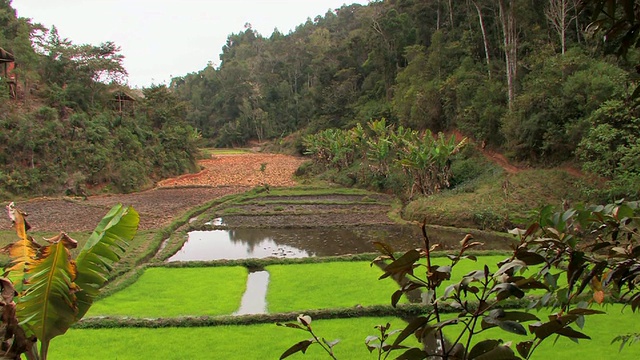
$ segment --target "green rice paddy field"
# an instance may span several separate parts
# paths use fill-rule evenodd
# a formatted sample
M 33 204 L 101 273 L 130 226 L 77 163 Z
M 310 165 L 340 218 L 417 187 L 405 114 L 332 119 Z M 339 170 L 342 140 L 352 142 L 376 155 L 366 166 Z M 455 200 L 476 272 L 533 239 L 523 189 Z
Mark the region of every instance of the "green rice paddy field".
M 243 267 L 203 267 L 195 268 L 171 269 L 167 268 L 148 268 L 144 273 L 134 284 L 108 297 L 96 302 L 90 309 L 87 316 L 123 316 L 148 318 L 208 315 L 209 316 L 230 314 L 237 310 L 246 286 L 247 269 Z
M 309 337 L 305 332 L 271 324 L 225 326 L 165 328 L 74 329 L 52 341 L 50 359 L 236 359 L 278 358 L 288 347 Z M 107 315 L 140 318 L 229 315 L 238 309 L 245 287 L 248 271 L 243 267 L 198 267 L 194 268 L 148 268 L 134 284 L 94 304 L 88 316 L 102 316 Z M 298 312 L 314 309 L 329 309 L 372 305 L 389 304 L 391 294 L 398 288 L 391 279 L 377 280 L 382 271 L 368 262 L 329 262 L 309 264 L 270 265 L 264 269 L 270 273 L 267 301 L 269 313 Z M 553 346 L 554 339 L 550 339 L 536 351 L 535 359 L 574 360 L 577 355 L 582 359 L 640 359 L 640 343 L 618 352 L 619 344 L 610 344 L 615 335 L 640 331 L 637 315 L 617 305 L 605 309 L 609 315 L 588 316 L 584 332 L 594 340 L 582 340 L 579 346 L 562 337 Z M 364 344 L 366 336 L 376 334 L 375 325 L 391 322 L 394 330 L 404 327 L 403 320 L 392 318 L 353 318 L 313 321 L 313 329 L 328 340 L 341 339 L 335 350 L 339 359 L 376 359 L 375 354 L 369 354 Z M 505 256 L 484 256 L 478 262 L 462 261 L 454 270 L 453 279 L 458 279 L 462 275 L 487 263 L 495 271 L 495 264 Z M 514 343 L 530 338 L 492 330 L 478 335 L 478 339 L 486 337 L 501 337 Z M 296 354 L 291 358 L 328 359 L 327 355 L 316 345 L 304 355 Z M 445 259 L 438 259 L 434 262 L 443 266 L 449 262 Z M 538 317 L 544 320 L 547 314 L 539 313 Z
M 108 329 L 72 329 L 65 335 L 52 340 L 50 360 L 76 359 L 85 360 L 116 359 L 120 360 L 159 359 L 230 359 L 276 359 L 289 347 L 295 343 L 308 338 L 307 334 L 298 330 L 280 327 L 273 324 L 262 324 L 246 326 L 226 326 L 191 328 L 169 328 L 147 329 L 130 328 Z M 549 339 L 536 351 L 534 359 L 574 360 L 578 358 L 586 360 L 601 360 L 605 359 L 636 360 L 640 357 L 640 343 L 618 352 L 619 344 L 609 344 L 614 335 L 627 331 L 638 331 L 637 315 L 631 314 L 628 308 L 621 314 L 621 306 L 613 306 L 607 310 L 614 318 L 594 315 L 587 319 L 585 331 L 593 340 L 581 340 L 579 345 L 561 337 L 554 346 L 553 339 Z M 369 335 L 375 335 L 374 325 L 390 322 L 393 329 L 400 329 L 405 325 L 401 320 L 392 318 L 355 318 L 351 319 L 321 320 L 312 322 L 313 330 L 329 341 L 340 338 L 340 343 L 335 348 L 337 357 L 344 360 L 361 359 L 378 359 L 374 354 L 370 354 L 364 345 L 364 339 Z M 291 359 L 329 359 L 316 344 L 305 355 L 295 354 Z M 497 331 L 493 333 L 488 332 L 482 336 L 501 336 L 515 343 L 528 338 Z
M 123 316 L 145 318 L 215 315 L 229 315 L 238 309 L 246 285 L 247 271 L 244 267 L 199 267 L 197 268 L 149 268 L 134 284 L 111 296 L 96 302 L 91 308 L 87 316 Z M 267 308 L 270 313 L 323 309 L 389 304 L 391 295 L 398 287 L 392 279 L 377 280 L 383 272 L 376 266 L 371 266 L 369 262 L 328 262 L 326 263 L 278 265 L 267 266 L 265 270 L 269 272 L 270 276 L 267 298 Z M 452 279 L 457 279 L 472 270 L 481 268 L 485 263 L 493 266 L 505 256 L 488 256 L 481 258 L 480 263 L 465 260 L 453 269 Z M 448 264 L 448 260 L 441 258 L 434 262 L 443 265 Z

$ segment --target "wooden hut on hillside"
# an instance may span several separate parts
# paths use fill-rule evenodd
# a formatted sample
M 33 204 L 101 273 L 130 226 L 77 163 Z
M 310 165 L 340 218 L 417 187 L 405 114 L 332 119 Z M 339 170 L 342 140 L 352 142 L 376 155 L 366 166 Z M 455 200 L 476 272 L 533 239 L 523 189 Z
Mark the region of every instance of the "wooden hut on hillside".
M 124 88 L 119 87 L 110 90 L 111 95 L 114 106 L 113 105 L 114 110 L 115 110 L 122 114 L 123 112 L 131 114 L 135 113 L 135 106 L 137 98 L 132 92 Z
M 17 96 L 17 77 L 14 71 L 16 65 L 14 55 L 2 48 L 0 48 L 0 75 L 3 81 L 5 81 L 8 85 L 11 98 L 15 99 Z

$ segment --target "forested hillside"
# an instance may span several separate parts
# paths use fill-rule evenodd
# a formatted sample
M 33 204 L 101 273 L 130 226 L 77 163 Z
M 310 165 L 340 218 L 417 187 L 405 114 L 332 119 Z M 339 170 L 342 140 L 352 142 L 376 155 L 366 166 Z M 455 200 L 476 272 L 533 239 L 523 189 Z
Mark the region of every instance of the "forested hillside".
M 350 129 L 356 124 L 385 118 L 388 124 L 422 130 L 439 131 L 457 129 L 480 144 L 501 150 L 514 159 L 536 165 L 552 165 L 568 160 L 580 162 L 587 171 L 618 179 L 628 187 L 638 183 L 640 144 L 638 114 L 631 102 L 638 54 L 632 45 L 636 38 L 624 36 L 635 20 L 632 10 L 628 19 L 628 5 L 633 9 L 634 1 L 598 1 L 558 0 L 531 1 L 487 0 L 388 0 L 372 1 L 368 6 L 350 5 L 306 21 L 287 35 L 276 30 L 268 37 L 257 32 L 248 23 L 244 32 L 229 35 L 218 66 L 211 64 L 201 71 L 173 79 L 171 87 L 180 98 L 190 103 L 187 121 L 220 146 L 242 145 L 251 139 L 282 139 L 291 134 L 311 134 L 327 128 Z M 618 27 L 603 45 L 604 32 L 596 28 L 610 26 L 608 22 L 594 23 L 598 19 L 611 20 Z M 627 57 L 612 55 L 622 43 Z
M 382 120 L 391 127 L 437 132 L 457 130 L 481 146 L 500 151 L 515 160 L 538 167 L 574 161 L 586 171 L 612 179 L 618 188 L 640 189 L 640 118 L 635 104 L 637 76 L 638 5 L 629 0 L 402 0 L 372 1 L 367 5 L 347 5 L 305 22 L 286 35 L 276 29 L 268 36 L 258 33 L 247 23 L 245 31 L 230 34 L 220 56 L 220 63 L 172 80 L 171 84 L 135 91 L 121 85 L 126 75 L 119 47 L 110 41 L 99 45 L 78 45 L 27 19 L 17 18 L 9 0 L 0 0 L 0 47 L 16 59 L 15 100 L 8 89 L 0 94 L 0 189 L 6 193 L 82 192 L 84 187 L 111 184 L 117 191 L 131 191 L 148 185 L 155 179 L 192 170 L 195 165 L 195 140 L 200 137 L 217 146 L 239 146 L 253 140 L 271 140 L 296 146 L 302 153 L 304 136 L 332 128 L 345 130 Z
M 9 0 L 1 0 L 0 5 L 0 46 L 4 51 L 4 57 L 16 65 L 12 71 L 6 71 L 4 62 L 0 64 L 0 195 L 65 193 L 85 194 L 88 188 L 107 186 L 113 191 L 129 192 L 151 184 L 152 180 L 193 170 L 195 166 L 197 133 L 185 121 L 186 104 L 178 99 L 166 86 L 154 86 L 137 93 L 121 85 L 127 73 L 123 66 L 119 47 L 111 42 L 95 45 L 77 45 L 59 36 L 55 27 L 48 29 L 23 18 L 17 18 Z

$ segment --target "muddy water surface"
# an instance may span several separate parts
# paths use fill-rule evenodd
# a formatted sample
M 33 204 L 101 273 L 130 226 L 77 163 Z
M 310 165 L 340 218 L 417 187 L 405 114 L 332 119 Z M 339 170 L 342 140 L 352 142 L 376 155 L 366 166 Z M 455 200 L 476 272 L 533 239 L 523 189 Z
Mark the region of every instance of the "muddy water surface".
M 372 243 L 376 241 L 388 243 L 397 251 L 404 251 L 424 246 L 420 228 L 416 226 L 385 226 L 379 227 L 366 227 L 291 229 L 257 229 L 253 228 L 228 230 L 192 231 L 182 248 L 167 261 L 197 261 L 278 257 L 279 258 L 295 258 L 319 256 L 330 256 L 373 252 L 377 252 Z M 440 250 L 458 249 L 460 240 L 467 234 L 456 229 L 435 227 L 427 229 L 431 244 L 440 243 Z M 483 249 L 508 249 L 509 240 L 491 233 L 474 233 L 475 240 L 486 243 Z

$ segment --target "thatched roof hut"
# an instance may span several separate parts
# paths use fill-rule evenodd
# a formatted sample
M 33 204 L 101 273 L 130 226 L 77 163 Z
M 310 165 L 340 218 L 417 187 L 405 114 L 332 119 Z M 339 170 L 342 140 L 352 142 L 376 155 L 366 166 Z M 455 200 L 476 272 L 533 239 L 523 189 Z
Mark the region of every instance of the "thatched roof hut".
M 114 108 L 121 113 L 124 111 L 129 112 L 135 112 L 135 103 L 139 98 L 130 90 L 124 87 L 117 87 L 108 90 L 112 97 L 112 101 L 114 102 Z
M 17 96 L 17 79 L 16 74 L 12 71 L 15 67 L 15 56 L 9 52 L 2 48 L 0 48 L 0 75 L 7 83 L 9 87 L 10 96 L 15 99 Z
M 2 63 L 15 62 L 15 58 L 13 54 L 9 53 L 9 52 L 2 48 L 0 48 L 0 63 Z

